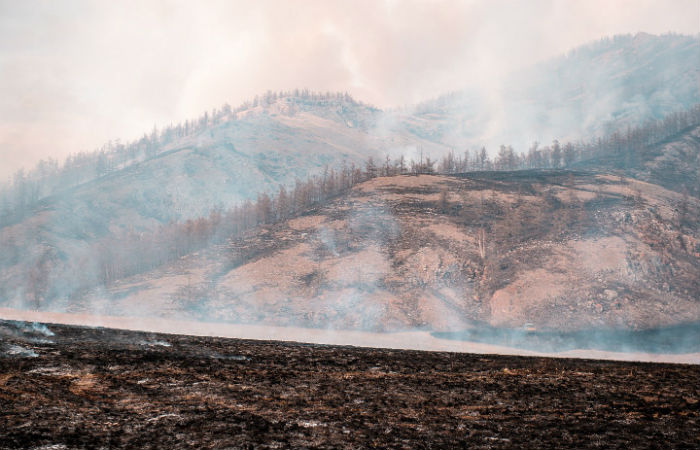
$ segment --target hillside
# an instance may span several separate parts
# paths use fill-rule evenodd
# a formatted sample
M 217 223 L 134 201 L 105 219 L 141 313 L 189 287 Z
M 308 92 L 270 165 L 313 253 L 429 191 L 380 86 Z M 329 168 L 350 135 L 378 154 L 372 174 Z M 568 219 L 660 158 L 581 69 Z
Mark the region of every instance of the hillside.
M 12 185 L 0 186 L 0 226 L 14 223 L 49 207 L 70 210 L 98 206 L 97 216 L 109 215 L 112 208 L 129 215 L 138 201 L 136 228 L 147 226 L 149 221 L 179 220 L 208 214 L 213 206 L 225 207 L 293 183 L 321 171 L 324 166 L 339 167 L 342 162 L 360 164 L 369 156 L 382 160 L 385 155 L 418 159 L 420 149 L 435 160 L 451 149 L 486 146 L 493 158 L 499 145 L 512 145 L 521 153 L 534 141 L 546 144 L 554 139 L 575 141 L 592 139 L 662 118 L 700 103 L 700 64 L 695 56 L 700 52 L 700 38 L 689 36 L 669 35 L 657 36 L 640 33 L 634 36 L 618 36 L 583 46 L 566 54 L 505 77 L 499 86 L 475 87 L 399 110 L 381 110 L 340 94 L 299 92 L 270 93 L 233 109 L 228 105 L 190 121 L 151 132 L 135 143 L 108 145 L 92 154 L 78 153 L 62 163 L 42 160 L 32 171 L 16 173 Z
M 115 239 L 127 233 L 152 232 L 167 224 L 207 216 L 214 210 L 225 210 L 255 199 L 261 194 L 277 192 L 281 186 L 289 187 L 331 168 L 362 166 L 369 156 L 379 157 L 386 151 L 423 142 L 394 134 L 375 136 L 368 133 L 378 111 L 350 100 L 340 99 L 308 101 L 285 97 L 265 106 L 251 107 L 240 113 L 238 118 L 223 121 L 191 136 L 187 136 L 165 145 L 154 156 L 117 168 L 102 176 L 66 189 L 56 189 L 48 196 L 26 205 L 0 225 L 0 249 L 17 248 L 0 254 L 0 301 L 22 302 L 30 288 L 27 278 L 32 269 L 50 272 L 49 278 L 60 284 L 53 289 L 66 298 L 85 285 L 91 286 L 99 282 L 94 273 L 100 251 L 100 240 Z M 17 191 L 23 193 L 33 189 L 30 183 Z M 424 142 L 426 150 L 439 148 L 434 144 Z
M 649 149 L 642 157 L 641 165 L 632 172 L 636 178 L 658 184 L 678 192 L 684 192 L 696 197 L 700 197 L 700 127 L 696 127 L 677 137 L 661 143 Z
M 71 311 L 142 314 L 293 326 L 386 331 L 419 328 L 437 331 L 455 331 L 482 325 L 519 328 L 528 323 L 541 330 L 572 331 L 598 328 L 649 329 L 693 322 L 700 316 L 700 247 L 697 224 L 700 202 L 663 188 L 631 179 L 594 172 L 546 171 L 483 172 L 452 176 L 422 175 L 375 178 L 301 217 L 259 228 L 241 238 L 210 247 L 157 270 L 120 281 L 105 290 L 93 291 L 70 304 Z
M 700 41 L 696 37 L 637 35 L 604 40 L 534 67 L 510 81 L 507 102 L 496 116 L 483 92 L 447 96 L 405 111 L 382 111 L 344 95 L 301 92 L 267 95 L 250 103 L 170 127 L 134 143 L 68 159 L 64 166 L 45 164 L 17 178 L 9 189 L 0 189 L 0 305 L 18 307 L 74 308 L 78 299 L 112 298 L 115 287 L 109 284 L 123 276 L 105 273 L 105 259 L 115 250 L 156 247 L 152 238 L 167 227 L 193 228 L 195 223 L 285 188 L 289 190 L 330 169 L 368 168 L 368 157 L 383 167 L 385 155 L 415 168 L 421 156 L 437 158 L 475 143 L 517 143 L 522 130 L 534 140 L 543 129 L 561 138 L 584 139 L 571 147 L 579 159 L 570 168 L 617 174 L 698 196 L 700 153 L 697 119 L 685 129 L 673 129 L 675 111 L 698 103 L 699 68 L 694 53 Z M 497 292 L 498 277 L 513 275 L 483 261 L 481 269 L 473 264 L 453 282 L 425 292 L 411 270 L 396 275 L 411 280 L 402 287 L 397 279 L 360 274 L 359 289 L 350 289 L 351 279 L 316 293 L 316 276 L 300 263 L 295 276 L 308 276 L 308 287 L 269 292 L 270 297 L 317 299 L 302 308 L 296 304 L 286 322 L 320 326 L 326 322 L 341 326 L 384 327 L 433 326 L 437 329 L 452 329 L 422 309 L 436 310 L 435 317 L 452 317 L 444 311 L 459 311 L 457 325 L 463 326 L 471 321 L 501 322 L 492 318 L 490 300 Z M 179 277 L 188 271 L 169 266 L 173 257 L 152 257 L 150 263 L 123 273 L 141 273 L 153 283 L 163 275 L 145 272 L 160 264 L 167 264 L 159 273 L 173 273 L 174 284 L 141 296 L 138 306 L 149 311 L 165 299 L 198 295 L 211 301 L 248 296 L 247 278 L 234 287 L 222 249 L 212 247 L 202 255 L 191 255 L 193 263 L 212 267 L 184 283 Z M 493 203 L 494 215 L 482 223 L 463 223 L 446 213 L 471 243 L 465 255 L 447 247 L 440 250 L 458 261 L 473 260 L 474 233 L 481 227 L 490 231 L 502 229 L 501 221 L 517 221 L 504 214 L 508 205 Z M 403 266 L 401 256 L 376 251 L 394 236 L 384 229 L 358 256 L 378 265 L 381 274 Z M 269 318 L 270 306 L 259 310 L 260 285 L 249 288 L 257 297 L 235 312 L 222 313 L 224 319 L 252 321 Z M 553 146 L 538 153 L 540 162 L 531 162 L 529 153 L 515 157 L 509 169 L 563 167 L 553 156 Z M 392 230 L 397 220 L 395 211 L 380 212 L 352 202 L 353 219 L 342 226 L 380 217 Z M 350 310 L 331 314 L 332 318 L 306 317 L 331 295 Z M 526 226 L 520 228 L 524 235 L 500 240 L 495 255 L 533 239 Z M 661 116 L 664 120 L 637 131 L 645 139 L 626 139 L 626 149 L 616 148 L 633 126 Z M 513 182 L 506 190 L 541 189 L 540 197 L 553 186 L 528 180 Z M 654 208 L 677 209 L 683 198 L 669 192 L 665 198 L 653 198 Z M 269 252 L 265 239 L 287 239 L 268 228 L 260 232 L 258 254 Z M 455 205 L 457 193 L 469 188 L 452 181 L 441 187 L 428 187 L 428 192 L 444 188 Z M 401 303 L 387 319 L 375 319 L 385 306 L 372 307 L 376 295 L 379 306 L 391 301 Z M 677 211 L 683 222 L 692 223 L 694 199 Z M 432 208 L 411 211 L 416 223 L 434 219 Z M 657 218 L 660 227 L 689 236 L 683 245 L 693 245 L 694 232 L 676 229 Z M 479 169 L 503 168 L 493 153 L 490 161 L 481 160 Z M 582 314 L 581 326 L 612 321 Z M 615 152 L 604 146 L 596 149 L 596 137 L 612 129 L 616 130 L 602 138 Z M 168 250 L 184 245 L 174 239 L 157 243 Z M 357 303 L 366 306 L 369 318 L 351 312 Z M 560 220 L 548 196 L 550 221 Z M 117 300 L 134 298 L 136 289 L 119 294 Z M 470 165 L 458 171 L 476 170 L 478 160 L 471 156 Z M 659 300 L 664 296 L 655 291 L 638 295 Z M 404 229 L 421 228 L 406 217 Z M 317 233 L 336 237 L 324 224 Z M 185 244 L 186 251 L 172 251 L 179 257 L 195 249 Z M 309 232 L 297 230 L 290 239 L 303 245 L 297 234 Z M 379 205 L 391 204 L 379 190 Z M 595 289 L 591 287 L 590 301 L 598 305 Z M 546 233 L 542 237 L 547 243 L 559 238 Z M 619 233 L 608 223 L 605 234 Z M 117 303 L 107 300 L 104 307 L 112 310 Z M 478 298 L 476 303 L 463 302 L 469 296 Z M 532 204 L 540 212 L 543 199 Z M 684 117 L 694 116 L 694 110 L 685 110 Z M 363 239 L 359 228 L 353 239 Z M 198 294 L 206 280 L 208 289 Z M 663 134 L 668 127 L 677 134 Z M 663 260 L 681 257 L 674 253 Z
M 696 109 L 693 113 L 695 120 L 692 126 L 684 127 L 676 133 L 672 132 L 668 137 L 658 139 L 648 145 L 638 144 L 628 145 L 629 149 L 615 151 L 614 144 L 608 149 L 583 156 L 580 160 L 571 164 L 572 168 L 622 173 L 630 177 L 651 183 L 660 185 L 676 192 L 700 198 L 700 127 L 697 116 L 700 111 Z M 614 133 L 612 138 L 617 137 L 622 141 L 621 133 Z M 627 145 L 618 144 L 618 147 L 626 147 Z M 628 128 L 627 132 L 631 134 Z
M 520 328 L 529 323 L 538 328 L 568 332 L 599 327 L 634 329 L 682 326 L 697 319 L 697 227 L 698 127 L 682 128 L 656 144 L 637 147 L 634 136 L 655 135 L 665 127 L 656 125 L 636 130 L 628 140 L 611 141 L 574 164 L 578 171 L 539 169 L 493 172 L 486 171 L 422 180 L 428 175 L 384 178 L 346 189 L 370 175 L 366 172 L 345 170 L 300 183 L 283 198 L 262 196 L 259 202 L 191 221 L 172 223 L 167 216 L 178 210 L 162 203 L 162 215 L 151 198 L 164 192 L 163 188 L 141 193 L 126 207 L 117 203 L 146 176 L 135 169 L 172 172 L 174 188 L 200 178 L 223 186 L 214 165 L 208 166 L 192 181 L 165 162 L 196 152 L 176 149 L 100 180 L 110 185 L 91 197 L 98 183 L 85 184 L 22 222 L 0 229 L 0 296 L 5 307 L 157 315 L 277 325 L 382 330 L 422 328 L 438 332 L 452 332 L 475 326 Z M 595 253 L 617 258 L 609 278 L 597 276 Z M 376 173 L 401 173 L 394 164 L 377 167 Z M 205 193 L 211 202 L 221 202 L 223 194 Z M 369 202 L 354 201 L 360 188 Z M 532 298 L 511 307 L 512 298 Z M 446 226 L 451 240 L 438 234 Z M 424 225 L 434 232 L 424 235 Z

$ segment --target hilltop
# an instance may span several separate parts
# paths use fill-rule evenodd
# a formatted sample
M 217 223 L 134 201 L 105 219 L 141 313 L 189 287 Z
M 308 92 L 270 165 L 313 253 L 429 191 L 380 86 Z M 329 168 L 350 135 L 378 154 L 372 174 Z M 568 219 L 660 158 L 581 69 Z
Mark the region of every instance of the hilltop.
M 510 144 L 520 149 L 528 148 L 533 142 L 548 143 L 554 139 L 575 141 L 588 139 L 639 125 L 650 120 L 661 119 L 670 112 L 687 109 L 700 102 L 700 62 L 697 57 L 700 52 L 700 40 L 697 36 L 636 34 L 632 35 L 618 35 L 575 48 L 563 55 L 543 61 L 511 74 L 495 74 L 496 79 L 503 78 L 488 90 L 479 85 L 423 102 L 408 114 L 398 116 L 396 120 L 409 125 L 417 134 L 454 146 L 470 145 L 494 148 L 502 144 Z

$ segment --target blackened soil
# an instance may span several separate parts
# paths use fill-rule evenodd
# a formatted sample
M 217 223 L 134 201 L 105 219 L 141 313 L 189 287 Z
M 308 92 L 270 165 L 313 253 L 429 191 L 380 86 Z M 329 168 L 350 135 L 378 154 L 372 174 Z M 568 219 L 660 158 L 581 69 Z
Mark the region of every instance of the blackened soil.
M 354 448 L 420 449 L 425 448 L 699 448 L 700 444 L 700 366 L 385 350 L 154 334 L 101 329 L 49 325 L 49 330 L 23 323 L 0 322 L 0 448 L 88 449 L 103 448 Z

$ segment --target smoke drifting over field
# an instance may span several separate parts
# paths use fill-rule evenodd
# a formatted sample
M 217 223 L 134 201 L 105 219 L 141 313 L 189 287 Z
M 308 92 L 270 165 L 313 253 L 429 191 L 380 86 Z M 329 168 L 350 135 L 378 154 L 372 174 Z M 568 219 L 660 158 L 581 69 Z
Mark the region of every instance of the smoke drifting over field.
M 271 341 L 269 340 L 332 345 L 411 350 L 554 357 L 692 364 L 700 364 L 700 352 L 689 340 L 698 336 L 700 331 L 696 326 L 679 334 L 677 330 L 655 330 L 654 343 L 668 343 L 680 337 L 684 342 L 682 348 L 670 346 L 652 348 L 647 340 L 634 341 L 634 336 L 626 342 L 618 338 L 608 343 L 600 341 L 592 345 L 593 340 L 586 341 L 588 346 L 557 345 L 550 336 L 540 338 L 535 334 L 529 335 L 529 342 L 514 338 L 518 332 L 490 329 L 474 330 L 469 337 L 419 331 L 411 331 L 391 333 L 376 333 L 364 331 L 317 329 L 199 322 L 133 317 L 100 316 L 11 310 L 0 308 L 0 312 L 5 319 L 0 319 L 0 336 L 21 340 L 31 345 L 23 347 L 16 345 L 0 347 L 0 357 L 16 357 L 31 358 L 39 356 L 28 346 L 53 344 L 49 337 L 53 335 L 52 324 L 76 325 L 100 329 L 108 328 L 180 335 L 225 337 Z M 144 347 L 171 347 L 171 339 L 161 336 L 145 339 L 132 340 L 122 338 L 119 343 Z M 541 339 L 540 348 L 531 348 L 526 344 Z M 510 337 L 506 339 L 494 337 L 499 333 Z M 216 359 L 222 356 L 212 352 L 209 356 Z M 47 322 L 48 326 L 35 321 Z

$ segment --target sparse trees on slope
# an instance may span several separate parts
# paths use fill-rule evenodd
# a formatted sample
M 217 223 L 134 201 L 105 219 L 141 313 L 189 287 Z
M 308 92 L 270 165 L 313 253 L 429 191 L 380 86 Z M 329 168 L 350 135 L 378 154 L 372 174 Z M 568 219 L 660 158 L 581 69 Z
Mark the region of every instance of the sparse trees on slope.
M 555 139 L 552 144 L 551 155 L 551 164 L 553 168 L 560 168 L 562 159 L 562 154 L 561 147 L 559 141 Z
M 376 166 L 372 157 L 370 156 L 366 162 L 365 167 L 365 171 L 367 178 L 375 178 L 377 175 L 377 170 Z
M 482 147 L 480 152 L 479 155 L 479 169 L 482 170 L 489 170 L 490 168 L 490 162 L 488 154 L 485 147 Z
M 575 148 L 571 142 L 567 142 L 563 148 L 563 158 L 565 167 L 571 167 L 572 163 L 575 161 L 576 157 Z

